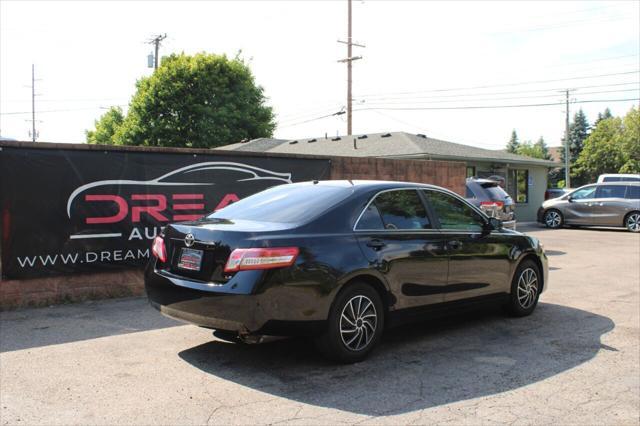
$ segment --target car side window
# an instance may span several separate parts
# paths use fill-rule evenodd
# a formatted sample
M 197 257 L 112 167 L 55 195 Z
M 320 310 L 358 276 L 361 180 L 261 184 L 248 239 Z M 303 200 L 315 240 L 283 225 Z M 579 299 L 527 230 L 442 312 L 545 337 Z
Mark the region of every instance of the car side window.
M 640 186 L 628 186 L 627 189 L 626 193 L 625 198 L 630 199 L 636 199 L 636 200 L 640 199 Z
M 591 187 L 583 188 L 574 192 L 575 193 L 571 194 L 571 198 L 576 200 L 591 199 L 595 197 L 596 189 L 597 187 L 593 186 Z
M 597 188 L 596 194 L 596 198 L 625 198 L 626 186 L 622 185 L 608 185 L 606 186 L 601 186 Z
M 437 191 L 425 191 L 425 192 L 440 222 L 441 228 L 445 230 L 459 230 L 477 232 L 484 230 L 485 221 L 481 215 L 464 202 L 450 195 Z
M 358 221 L 356 229 L 361 230 L 380 230 L 384 229 L 384 225 L 379 211 L 377 207 L 374 203 L 370 203 L 365 210 Z
M 431 229 L 432 227 L 425 208 L 416 190 L 397 190 L 380 193 L 371 204 L 375 206 L 381 218 L 384 229 L 391 230 L 410 230 Z M 364 228 L 359 221 L 357 229 L 379 229 L 377 228 Z M 363 216 L 370 214 L 366 210 Z

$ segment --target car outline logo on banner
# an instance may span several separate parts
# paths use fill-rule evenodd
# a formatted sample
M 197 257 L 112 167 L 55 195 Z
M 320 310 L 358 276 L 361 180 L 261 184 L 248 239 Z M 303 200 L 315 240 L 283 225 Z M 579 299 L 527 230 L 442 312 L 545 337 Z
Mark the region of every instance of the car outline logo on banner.
M 284 183 L 292 183 L 291 177 L 291 173 L 286 173 L 276 172 L 254 166 L 241 163 L 229 162 L 204 162 L 190 165 L 172 171 L 154 179 L 145 181 L 141 180 L 105 180 L 88 183 L 77 188 L 70 195 L 67 202 L 67 216 L 71 219 L 71 206 L 76 197 L 81 193 L 87 190 L 102 186 L 111 185 L 133 185 L 156 186 L 193 186 L 216 185 L 212 182 L 195 183 L 197 182 L 168 182 L 164 180 L 175 176 L 179 174 L 185 174 L 192 173 L 204 170 L 227 170 L 243 172 L 253 176 L 245 179 L 237 180 L 241 182 L 259 180 L 271 180 L 280 181 Z

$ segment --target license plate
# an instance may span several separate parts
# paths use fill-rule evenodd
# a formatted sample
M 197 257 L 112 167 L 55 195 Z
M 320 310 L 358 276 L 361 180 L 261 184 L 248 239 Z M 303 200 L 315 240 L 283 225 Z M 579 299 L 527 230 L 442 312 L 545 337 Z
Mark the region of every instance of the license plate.
M 199 271 L 201 267 L 203 252 L 202 250 L 191 249 L 187 248 L 182 248 L 177 266 L 183 269 L 195 271 Z

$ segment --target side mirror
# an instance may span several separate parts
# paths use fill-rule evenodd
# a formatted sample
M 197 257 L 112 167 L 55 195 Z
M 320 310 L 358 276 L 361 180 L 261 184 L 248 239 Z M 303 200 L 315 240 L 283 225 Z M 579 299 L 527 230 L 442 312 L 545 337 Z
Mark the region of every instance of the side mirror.
M 488 226 L 490 229 L 491 230 L 499 230 L 503 228 L 503 222 L 498 219 L 494 217 L 490 217 L 489 220 Z
M 574 200 L 572 196 L 570 195 L 568 196 L 567 197 L 567 201 L 569 202 L 573 202 Z

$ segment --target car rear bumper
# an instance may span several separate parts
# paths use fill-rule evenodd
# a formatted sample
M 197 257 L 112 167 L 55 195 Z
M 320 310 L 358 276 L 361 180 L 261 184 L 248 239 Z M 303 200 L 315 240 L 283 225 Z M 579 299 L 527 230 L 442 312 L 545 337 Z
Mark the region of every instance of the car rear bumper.
M 321 308 L 324 303 L 303 297 L 296 297 L 296 289 L 281 285 L 273 286 L 267 291 L 256 293 L 255 289 L 264 283 L 265 273 L 261 271 L 248 271 L 242 274 L 238 274 L 229 282 L 222 284 L 205 283 L 189 280 L 155 268 L 152 260 L 145 273 L 145 288 L 150 304 L 164 315 L 179 320 L 203 327 L 233 332 L 243 335 L 273 335 L 278 336 L 309 335 L 321 332 L 325 324 L 326 316 Z M 300 303 L 295 305 L 290 302 L 297 299 Z M 309 308 L 313 304 L 317 309 Z

